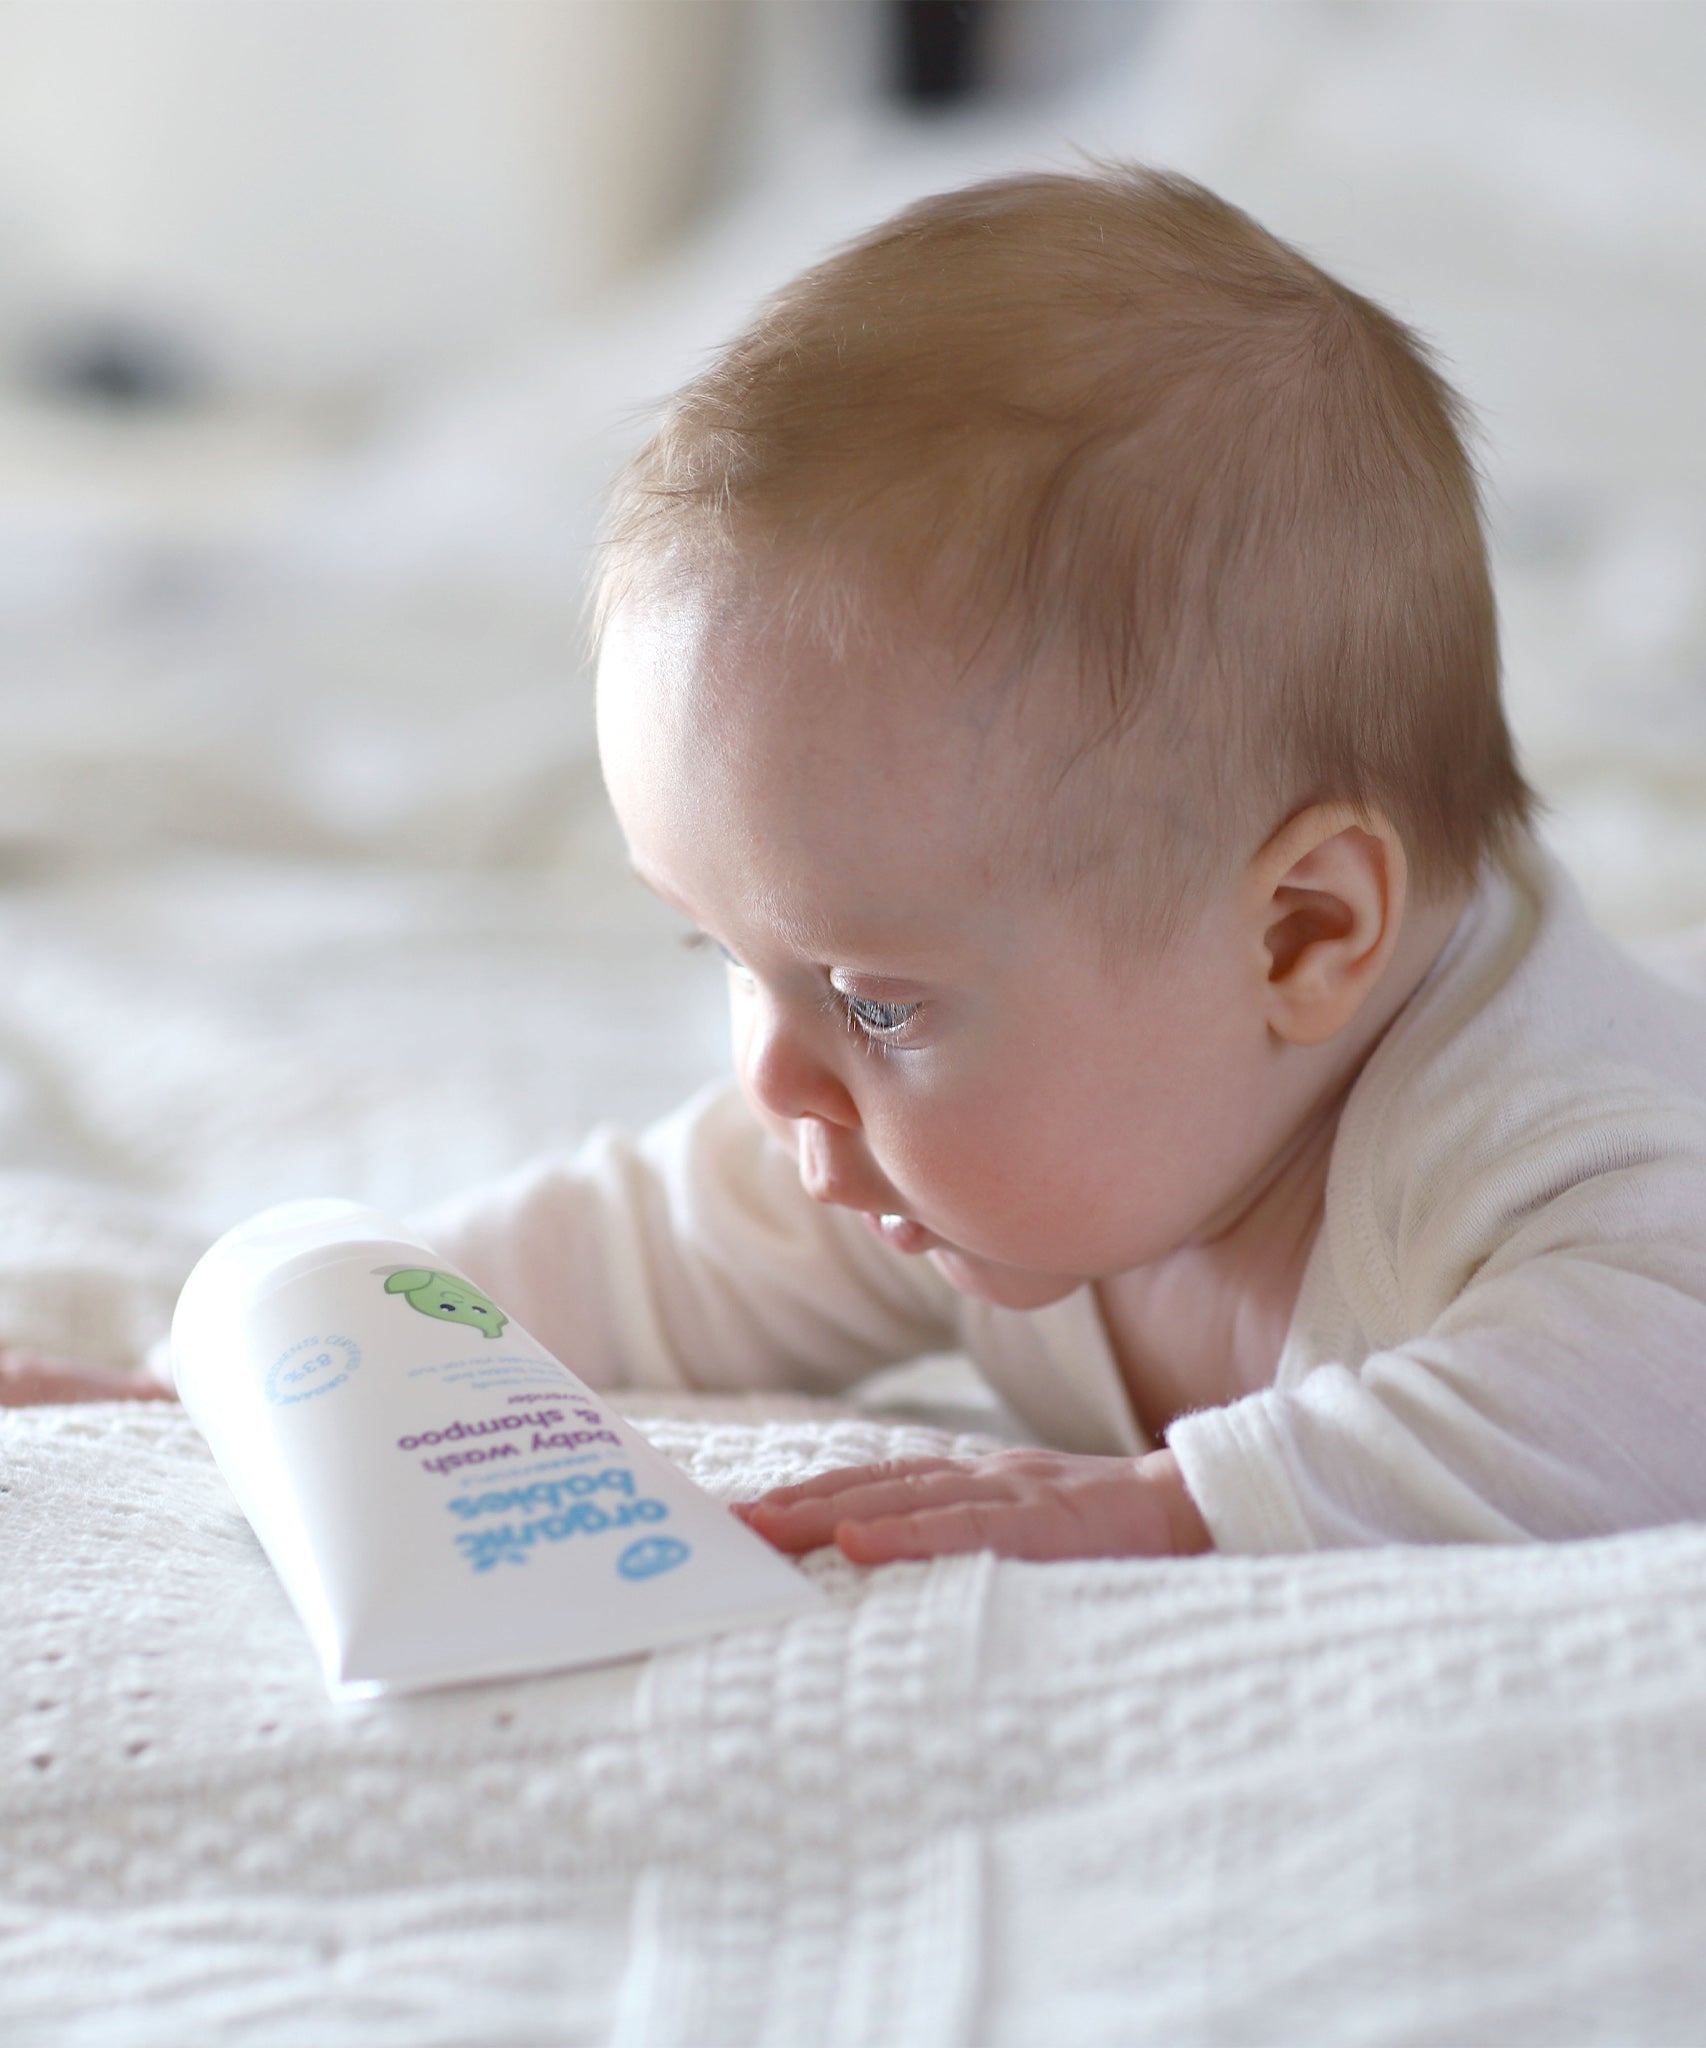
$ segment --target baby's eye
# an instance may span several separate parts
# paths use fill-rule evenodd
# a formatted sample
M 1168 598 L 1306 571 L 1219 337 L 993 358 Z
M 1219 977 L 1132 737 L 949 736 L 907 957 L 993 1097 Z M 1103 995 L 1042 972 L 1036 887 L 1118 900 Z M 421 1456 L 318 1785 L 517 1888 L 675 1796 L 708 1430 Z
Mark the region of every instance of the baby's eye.
M 883 1003 L 842 992 L 842 1001 L 851 1020 L 872 1037 L 885 1037 L 898 1032 L 920 1008 L 918 1003 L 904 1004 Z

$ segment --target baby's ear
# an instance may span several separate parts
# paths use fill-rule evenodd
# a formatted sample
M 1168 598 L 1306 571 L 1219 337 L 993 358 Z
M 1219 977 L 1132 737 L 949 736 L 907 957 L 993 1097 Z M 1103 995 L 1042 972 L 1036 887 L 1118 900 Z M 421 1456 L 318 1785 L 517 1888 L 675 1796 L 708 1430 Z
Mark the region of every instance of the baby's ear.
M 1283 1040 L 1303 1047 L 1323 1044 L 1350 1022 L 1380 979 L 1396 944 L 1406 898 L 1407 868 L 1401 839 L 1387 819 L 1340 804 L 1314 805 L 1288 822 L 1261 850 L 1251 868 L 1252 904 L 1267 962 L 1266 1004 L 1270 1028 Z

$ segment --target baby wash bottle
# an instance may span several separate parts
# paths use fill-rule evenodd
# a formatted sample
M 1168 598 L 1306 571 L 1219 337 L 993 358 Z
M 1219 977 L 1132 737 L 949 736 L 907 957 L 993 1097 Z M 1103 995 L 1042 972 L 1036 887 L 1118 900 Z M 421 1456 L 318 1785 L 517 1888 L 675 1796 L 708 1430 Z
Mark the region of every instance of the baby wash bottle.
M 788 1617 L 819 1599 L 809 1580 L 682 1474 L 482 1292 L 385 1216 L 346 1201 L 316 1199 L 273 1208 L 226 1234 L 195 1267 L 176 1306 L 171 1343 L 173 1380 L 307 1629 L 334 1697 L 359 1698 L 605 1661 L 692 1636 Z

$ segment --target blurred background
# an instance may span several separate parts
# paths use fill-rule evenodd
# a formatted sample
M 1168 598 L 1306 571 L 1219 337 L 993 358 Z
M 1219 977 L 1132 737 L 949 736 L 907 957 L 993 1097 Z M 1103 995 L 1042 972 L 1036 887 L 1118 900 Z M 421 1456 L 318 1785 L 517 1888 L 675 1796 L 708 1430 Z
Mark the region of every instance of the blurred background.
M 283 1195 L 332 1189 L 403 1205 L 614 1117 L 650 1116 L 723 1064 L 720 979 L 625 876 L 593 762 L 581 608 L 600 493 L 659 402 L 767 287 L 917 193 L 1020 167 L 1070 167 L 1079 151 L 1134 155 L 1195 174 L 1422 329 L 1479 414 L 1506 629 L 1510 707 L 1529 771 L 1552 806 L 1550 833 L 1610 927 L 1644 942 L 1706 919 L 1706 12 L 1689 0 L 460 0 L 0 0 L 0 1159 L 19 1214 L 97 1187 L 213 1225 Z

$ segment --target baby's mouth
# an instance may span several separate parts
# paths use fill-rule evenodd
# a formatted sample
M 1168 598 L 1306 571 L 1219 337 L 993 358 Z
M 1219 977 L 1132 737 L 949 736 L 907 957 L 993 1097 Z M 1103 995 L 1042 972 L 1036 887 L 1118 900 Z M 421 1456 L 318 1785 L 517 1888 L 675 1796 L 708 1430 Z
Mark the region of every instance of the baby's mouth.
M 901 1215 L 892 1213 L 878 1214 L 866 1212 L 865 1219 L 870 1227 L 890 1248 L 907 1255 L 919 1255 L 944 1243 L 921 1225 Z

